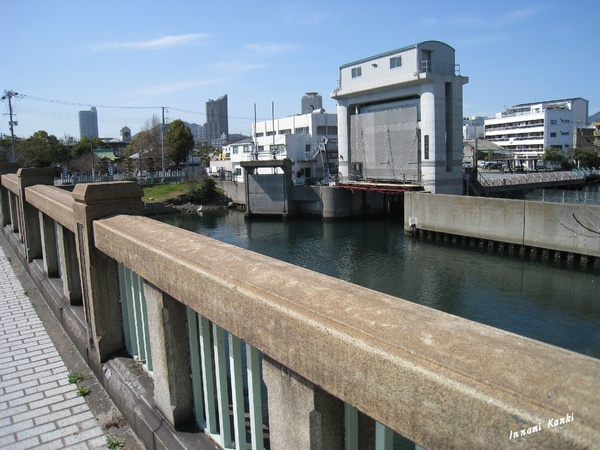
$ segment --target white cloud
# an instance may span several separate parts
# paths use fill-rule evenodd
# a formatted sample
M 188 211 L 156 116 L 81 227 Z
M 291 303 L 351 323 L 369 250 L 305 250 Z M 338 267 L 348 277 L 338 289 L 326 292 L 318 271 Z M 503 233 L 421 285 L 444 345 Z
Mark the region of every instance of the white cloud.
M 548 8 L 536 7 L 529 7 L 503 13 L 497 16 L 486 16 L 486 17 L 468 14 L 452 17 L 449 21 L 455 26 L 467 29 L 496 29 L 508 27 L 531 19 L 543 13 Z
M 158 39 L 145 41 L 117 42 L 109 42 L 93 45 L 90 48 L 97 51 L 106 50 L 137 49 L 146 50 L 156 50 L 178 46 L 194 44 L 204 40 L 210 36 L 208 33 L 197 33 L 195 34 L 187 34 L 170 36 L 166 36 Z
M 437 19 L 433 18 L 425 18 L 423 22 L 423 26 L 426 28 L 432 28 L 436 26 L 438 22 Z
M 495 22 L 494 20 L 494 25 L 500 27 L 509 26 L 518 23 L 522 22 L 535 17 L 539 15 L 546 10 L 546 8 L 538 7 L 530 7 L 528 8 L 524 8 L 514 11 L 509 12 L 500 16 Z
M 281 18 L 285 22 L 294 25 L 307 26 L 312 27 L 317 26 L 323 23 L 327 17 L 325 13 L 319 10 L 315 9 L 313 5 L 308 4 L 304 1 L 287 2 L 282 8 Z
M 215 70 L 220 71 L 231 73 L 236 73 L 265 68 L 270 66 L 268 64 L 254 63 L 245 63 L 235 60 L 231 61 L 225 61 L 212 63 L 208 65 L 208 67 Z
M 264 55 L 268 56 L 273 55 L 278 55 L 288 53 L 292 51 L 298 47 L 288 44 L 263 43 L 265 44 L 247 44 L 246 48 L 252 52 L 259 55 Z
M 201 79 L 199 80 L 184 81 L 152 86 L 131 92 L 131 95 L 136 96 L 142 96 L 146 97 L 162 95 L 191 90 L 201 87 L 222 83 L 224 79 Z

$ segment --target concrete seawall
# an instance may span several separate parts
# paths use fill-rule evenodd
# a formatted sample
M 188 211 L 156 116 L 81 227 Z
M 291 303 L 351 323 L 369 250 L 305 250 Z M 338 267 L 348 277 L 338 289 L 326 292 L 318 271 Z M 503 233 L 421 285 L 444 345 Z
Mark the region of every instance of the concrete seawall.
M 404 229 L 408 232 L 422 230 L 469 237 L 595 257 L 600 257 L 600 207 L 596 206 L 515 200 L 408 192 L 405 195 L 404 218 Z
M 341 219 L 381 214 L 385 212 L 385 196 L 379 192 L 353 191 L 337 187 L 325 186 L 289 186 L 289 190 L 286 194 L 289 206 L 286 215 L 302 214 L 321 216 L 324 220 L 335 219 Z M 257 198 L 264 197 L 262 207 L 251 210 L 253 214 L 259 213 L 277 215 L 282 213 L 282 207 L 272 199 L 273 195 L 269 197 L 266 190 L 261 191 L 255 184 L 251 194 Z M 245 184 L 229 181 L 219 181 L 218 185 L 235 204 L 246 206 L 245 189 Z

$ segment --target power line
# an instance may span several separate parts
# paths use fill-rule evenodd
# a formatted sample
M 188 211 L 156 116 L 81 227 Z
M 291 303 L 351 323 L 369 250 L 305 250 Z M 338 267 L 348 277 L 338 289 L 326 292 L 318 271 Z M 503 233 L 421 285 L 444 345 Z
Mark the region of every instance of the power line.
M 170 110 L 192 114 L 206 116 L 206 112 L 194 111 L 175 107 L 163 106 L 123 106 L 101 105 L 90 103 L 84 103 L 50 99 L 23 94 L 19 94 L 20 97 L 36 101 L 74 106 L 83 107 L 91 107 L 111 109 L 123 109 L 127 110 L 144 109 L 160 109 L 164 108 Z M 243 117 L 227 116 L 231 119 L 246 120 L 254 120 L 254 117 Z M 269 120 L 265 118 L 261 118 L 261 120 Z

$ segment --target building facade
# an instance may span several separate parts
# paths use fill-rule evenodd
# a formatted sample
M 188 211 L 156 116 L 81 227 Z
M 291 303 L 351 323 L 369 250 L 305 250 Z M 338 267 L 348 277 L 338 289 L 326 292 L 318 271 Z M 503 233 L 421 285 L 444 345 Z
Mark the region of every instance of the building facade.
M 301 98 L 301 114 L 311 113 L 316 110 L 323 109 L 323 101 L 322 96 L 315 92 L 308 92 Z
M 485 118 L 480 116 L 473 116 L 470 118 L 463 118 L 463 140 L 483 139 L 485 135 Z
M 239 182 L 244 182 L 244 174 L 240 163 L 244 161 L 263 161 L 290 159 L 293 163 L 293 181 L 298 184 L 306 182 L 317 182 L 335 175 L 338 167 L 337 160 L 337 115 L 327 113 L 322 110 L 316 110 L 312 113 L 293 116 L 260 122 L 252 125 L 252 139 L 244 139 L 223 147 L 223 152 L 226 160 L 230 160 L 233 179 Z M 272 173 L 278 169 L 260 169 L 258 173 Z M 219 161 L 212 161 L 211 166 L 220 165 L 225 168 L 226 164 Z
M 528 161 L 526 165 L 530 168 L 535 168 L 535 161 L 540 161 L 546 148 L 554 148 L 564 150 L 574 147 L 578 128 L 587 126 L 588 108 L 588 101 L 581 98 L 573 98 L 515 105 L 504 110 L 494 117 L 485 119 L 485 138 L 514 153 L 515 159 Z
M 419 184 L 429 191 L 437 193 L 462 194 L 462 156 L 463 86 L 469 79 L 460 75 L 458 66 L 455 62 L 455 49 L 439 41 L 427 41 L 343 65 L 339 70 L 339 86 L 331 95 L 338 103 L 338 121 L 340 164 L 340 175 L 346 180 L 381 180 Z
M 206 103 L 206 113 L 207 121 L 205 125 L 206 139 L 209 145 L 217 147 L 221 147 L 228 139 L 229 132 L 228 129 L 228 104 L 227 95 L 224 95 L 216 100 L 208 100 Z
M 90 138 L 99 138 L 98 124 L 98 120 L 97 111 L 95 107 L 91 107 L 90 111 L 79 111 L 78 113 L 79 121 L 80 139 L 85 137 Z

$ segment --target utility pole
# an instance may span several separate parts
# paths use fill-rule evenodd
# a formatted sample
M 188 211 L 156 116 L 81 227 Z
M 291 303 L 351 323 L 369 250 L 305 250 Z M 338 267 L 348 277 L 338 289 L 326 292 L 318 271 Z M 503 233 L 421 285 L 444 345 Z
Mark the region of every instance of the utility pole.
M 161 151 L 162 167 L 161 182 L 164 183 L 165 178 L 165 168 L 164 147 L 164 140 L 165 118 L 165 107 L 161 107 L 162 109 L 162 115 L 161 136 Z
M 8 99 L 9 105 L 9 113 L 10 119 L 9 123 L 11 134 L 11 140 L 12 158 L 11 162 L 15 162 L 15 157 L 14 134 L 14 126 L 19 124 L 17 123 L 19 122 L 13 121 L 13 113 L 12 104 L 11 100 L 13 96 L 18 96 L 19 94 L 11 90 L 9 91 L 5 91 L 5 95 L 1 98 L 4 100 Z

